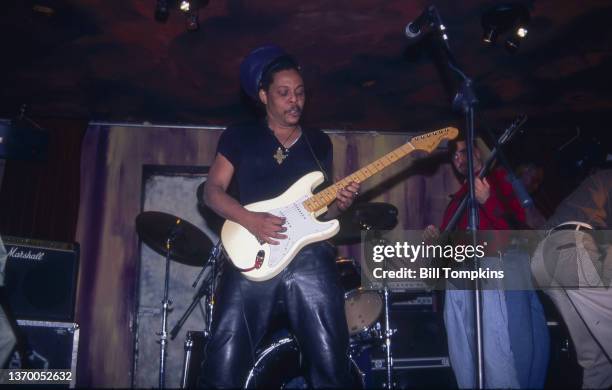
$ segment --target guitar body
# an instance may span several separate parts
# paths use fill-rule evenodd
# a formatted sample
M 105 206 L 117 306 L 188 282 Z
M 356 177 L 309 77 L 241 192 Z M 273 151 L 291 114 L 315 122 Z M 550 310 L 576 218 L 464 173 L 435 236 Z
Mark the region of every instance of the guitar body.
M 313 189 L 323 181 L 323 174 L 319 172 L 311 172 L 301 178 L 282 194 L 275 198 L 250 204 L 244 207 L 250 211 L 263 212 L 286 218 L 285 225 L 287 238 L 279 240 L 279 245 L 262 244 L 246 229 L 233 221 L 226 221 L 222 227 L 221 238 L 226 253 L 234 265 L 243 272 L 244 277 L 253 281 L 264 281 L 272 278 L 282 271 L 291 261 L 301 248 L 311 243 L 327 239 L 335 235 L 339 230 L 339 221 L 333 220 L 324 222 L 318 221 L 316 217 L 325 212 L 326 208 L 321 209 L 316 213 L 309 212 L 302 203 L 311 196 Z M 253 268 L 257 258 L 263 252 L 263 262 L 259 268 Z

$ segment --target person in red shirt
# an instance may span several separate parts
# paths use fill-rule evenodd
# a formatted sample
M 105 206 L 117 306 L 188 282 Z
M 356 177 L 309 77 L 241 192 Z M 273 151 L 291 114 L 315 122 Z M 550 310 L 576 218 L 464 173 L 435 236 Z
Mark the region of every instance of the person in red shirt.
M 484 385 L 488 388 L 540 388 L 544 385 L 548 360 L 549 339 L 542 307 L 534 291 L 505 291 L 503 280 L 484 279 L 482 283 L 482 302 L 484 369 Z M 447 280 L 444 313 L 445 324 L 448 337 L 449 356 L 459 388 L 476 388 L 476 349 L 473 290 L 459 289 L 453 281 Z M 525 227 L 525 214 L 503 169 L 495 168 L 483 179 L 475 177 L 475 196 L 478 203 L 479 230 L 509 230 Z M 467 147 L 465 140 L 459 138 L 450 144 L 453 168 L 464 180 L 460 189 L 453 195 L 444 215 L 441 229 L 445 229 L 468 190 L 466 176 L 468 172 Z M 528 254 L 513 250 L 502 253 L 498 256 L 480 259 L 479 266 L 503 267 L 502 264 L 511 261 L 529 267 Z M 483 151 L 474 147 L 474 171 L 477 176 L 484 166 Z M 430 225 L 425 229 L 424 238 L 428 240 L 436 239 L 441 233 L 437 227 Z M 466 208 L 457 225 L 457 229 L 464 230 L 468 227 L 468 213 Z
M 483 179 L 475 178 L 475 195 L 479 205 L 479 230 L 506 230 L 524 227 L 526 223 L 525 212 L 515 195 L 511 184 L 506 178 L 507 174 L 505 170 L 500 168 L 495 168 Z M 454 194 L 445 212 L 440 229 L 445 229 L 461 201 L 468 191 L 467 181 L 465 181 L 459 190 Z M 467 165 L 466 146 L 464 141 L 457 141 L 453 157 L 453 164 L 458 173 L 465 178 L 467 171 Z M 478 174 L 482 168 L 483 159 L 478 148 L 474 148 L 474 170 Z M 464 212 L 457 225 L 457 229 L 466 229 L 468 225 L 468 213 Z

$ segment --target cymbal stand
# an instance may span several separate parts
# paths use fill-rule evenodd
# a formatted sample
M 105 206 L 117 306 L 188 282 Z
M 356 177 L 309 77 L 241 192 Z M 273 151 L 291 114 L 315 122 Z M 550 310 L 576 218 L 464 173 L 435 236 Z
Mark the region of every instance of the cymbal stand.
M 391 337 L 396 331 L 390 328 L 389 317 L 389 289 L 387 284 L 385 281 L 384 292 L 385 323 L 384 334 L 384 346 L 386 354 L 385 358 L 386 362 L 386 382 L 383 387 L 387 389 L 391 389 L 395 387 L 395 384 L 393 380 L 393 361 L 391 349 L 392 345 Z
M 383 335 L 385 353 L 386 375 L 386 383 L 383 384 L 383 388 L 390 389 L 395 388 L 395 383 L 393 379 L 393 371 L 392 342 L 391 338 L 396 330 L 390 328 L 389 313 L 389 290 L 388 283 L 385 279 L 383 292 L 384 300 L 384 309 L 385 323 Z M 378 237 L 378 242 L 382 244 L 387 243 L 387 239 L 381 238 L 378 231 L 373 233 Z M 384 262 L 384 269 L 388 269 L 388 260 L 385 255 Z
M 209 260 L 212 268 L 211 271 L 211 277 L 209 294 L 207 296 L 206 303 L 207 313 L 206 326 L 204 332 L 205 341 L 210 335 L 212 331 L 212 324 L 214 305 L 214 296 L 216 289 L 217 267 L 216 263 L 218 258 L 221 253 L 222 243 L 220 238 L 218 242 L 213 249 Z
M 221 240 L 219 240 L 217 244 L 212 248 L 209 257 L 192 286 L 195 288 L 200 278 L 204 275 L 207 269 L 210 275 L 204 276 L 204 279 L 198 290 L 194 296 L 190 305 L 169 334 L 172 340 L 176 337 L 181 328 L 195 308 L 204 296 L 206 296 L 205 304 L 206 308 L 206 320 L 204 332 L 204 336 L 205 338 L 209 337 L 211 331 L 213 310 L 214 306 L 214 296 L 217 268 L 217 260 L 221 252 L 222 246 Z
M 158 334 L 160 337 L 160 355 L 159 378 L 159 388 L 165 388 L 166 351 L 168 340 L 167 326 L 168 318 L 168 313 L 170 306 L 173 303 L 168 299 L 170 264 L 170 259 L 174 240 L 182 232 L 181 220 L 177 218 L 176 224 L 169 232 L 166 242 L 166 259 L 164 285 L 164 294 L 162 302 L 162 329 Z

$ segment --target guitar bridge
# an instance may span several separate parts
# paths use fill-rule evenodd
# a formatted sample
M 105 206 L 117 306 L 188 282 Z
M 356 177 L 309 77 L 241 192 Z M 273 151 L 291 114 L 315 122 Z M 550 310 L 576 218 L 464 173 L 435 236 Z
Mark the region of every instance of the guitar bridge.
M 264 261 L 265 254 L 264 250 L 259 250 L 256 256 L 255 262 L 254 269 L 260 269 Z

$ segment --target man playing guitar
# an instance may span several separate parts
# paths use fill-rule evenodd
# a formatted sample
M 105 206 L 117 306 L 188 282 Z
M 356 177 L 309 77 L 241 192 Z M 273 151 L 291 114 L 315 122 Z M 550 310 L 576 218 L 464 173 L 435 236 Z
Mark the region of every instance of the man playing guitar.
M 268 331 L 272 317 L 279 311 L 284 312 L 288 318 L 291 331 L 297 339 L 307 370 L 306 378 L 312 387 L 351 387 L 347 350 L 349 341 L 344 308 L 343 290 L 338 281 L 334 260 L 335 252 L 328 242 L 316 242 L 302 248 L 287 267 L 274 277 L 264 281 L 247 280 L 235 267 L 226 267 L 216 296 L 217 308 L 213 315 L 212 334 L 207 344 L 201 379 L 202 385 L 217 388 L 242 386 L 248 370 L 254 363 L 255 349 Z M 254 50 L 244 60 L 240 68 L 241 83 L 245 93 L 265 108 L 266 121 L 247 126 L 233 126 L 224 131 L 217 146 L 217 153 L 204 188 L 204 201 L 219 215 L 244 227 L 262 243 L 276 245 L 286 237 L 285 219 L 270 213 L 247 210 L 244 205 L 278 196 L 300 177 L 312 171 L 324 171 L 329 178 L 332 172 L 332 143 L 323 131 L 301 128 L 300 120 L 305 100 L 305 91 L 299 65 L 278 46 L 265 46 Z M 341 190 L 322 218 L 331 219 L 350 207 L 360 188 L 358 183 L 352 182 Z M 237 183 L 238 193 L 236 198 L 229 195 L 227 190 L 232 179 Z

